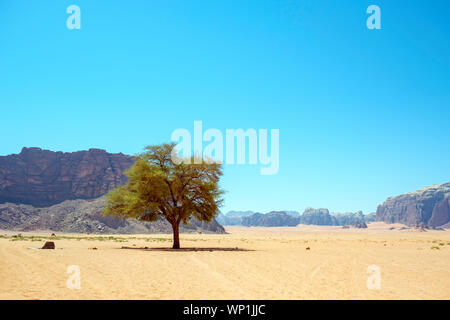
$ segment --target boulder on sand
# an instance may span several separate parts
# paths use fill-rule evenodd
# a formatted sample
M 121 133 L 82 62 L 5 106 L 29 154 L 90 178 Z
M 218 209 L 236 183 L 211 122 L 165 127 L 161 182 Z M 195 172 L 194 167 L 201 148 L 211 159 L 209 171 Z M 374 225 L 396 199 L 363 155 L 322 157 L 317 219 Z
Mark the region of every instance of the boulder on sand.
M 367 228 L 367 226 L 365 222 L 357 222 L 356 224 L 355 222 L 352 226 L 352 227 L 357 228 Z
M 42 249 L 55 249 L 55 245 L 54 242 L 47 241 L 49 242 L 45 242 L 44 247 L 43 245 Z

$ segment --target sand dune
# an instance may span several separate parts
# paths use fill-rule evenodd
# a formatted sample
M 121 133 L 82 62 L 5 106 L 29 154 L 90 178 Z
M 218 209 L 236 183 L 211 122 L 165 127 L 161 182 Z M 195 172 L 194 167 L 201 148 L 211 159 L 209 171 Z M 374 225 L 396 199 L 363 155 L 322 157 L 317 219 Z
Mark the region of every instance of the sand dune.
M 44 243 L 43 239 L 11 238 L 11 232 L 0 232 L 7 235 L 0 239 L 0 299 L 450 299 L 450 230 L 420 232 L 409 230 L 388 230 L 392 226 L 374 222 L 366 229 L 343 229 L 339 227 L 300 226 L 293 228 L 262 228 L 228 227 L 226 235 L 188 234 L 181 235 L 181 245 L 186 248 L 209 248 L 210 250 L 185 251 L 157 250 L 152 248 L 168 248 L 171 244 L 171 235 L 116 235 L 109 240 L 95 236 L 73 235 L 55 239 L 56 250 L 38 250 Z M 377 290 L 368 290 L 366 283 L 369 276 L 366 269 L 371 265 L 379 266 L 381 273 L 381 288 Z M 69 276 L 66 268 L 71 265 L 77 265 L 80 269 L 81 289 L 68 289 L 66 283 Z M 248 251 L 235 251 L 236 247 Z M 124 246 L 136 249 L 120 249 Z

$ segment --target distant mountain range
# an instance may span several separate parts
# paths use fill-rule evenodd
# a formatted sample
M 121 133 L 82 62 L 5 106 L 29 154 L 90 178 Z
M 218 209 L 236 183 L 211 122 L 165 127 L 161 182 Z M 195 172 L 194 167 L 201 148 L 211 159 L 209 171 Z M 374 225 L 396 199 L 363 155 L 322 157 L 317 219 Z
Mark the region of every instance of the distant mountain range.
M 246 218 L 255 214 L 261 215 L 261 213 L 258 213 L 254 211 L 230 211 L 226 213 L 219 213 L 218 217 L 216 219 L 220 224 L 225 225 L 247 225 L 242 221 L 249 221 Z M 275 212 L 284 213 L 290 216 L 299 216 L 300 214 L 299 212 L 295 211 L 273 211 L 271 215 L 275 215 Z
M 341 213 L 330 213 L 328 209 L 322 208 L 316 209 L 308 208 L 301 214 L 295 211 L 273 211 L 265 214 L 249 211 L 234 211 L 227 213 L 222 213 L 217 217 L 218 222 L 224 225 L 263 226 L 289 226 L 301 224 L 312 225 L 318 225 L 341 226 L 354 225 L 376 221 L 383 221 L 387 223 L 401 223 L 410 226 L 420 226 L 429 227 L 450 226 L 450 183 L 443 183 L 445 184 L 435 185 L 394 197 L 390 197 L 383 203 L 378 206 L 377 212 L 364 215 L 362 211 Z
M 295 226 L 299 224 L 316 225 L 327 225 L 331 226 L 340 225 L 353 225 L 357 223 L 368 223 L 375 220 L 375 213 L 365 215 L 360 211 L 353 213 L 329 213 L 328 209 L 318 209 L 308 208 L 301 214 L 295 211 L 274 211 L 264 214 L 250 211 L 240 212 L 240 216 L 235 210 L 230 217 L 228 213 L 219 215 L 217 219 L 220 224 L 227 225 L 260 226 L 272 227 L 279 226 Z
M 225 225 L 242 225 L 242 219 L 247 216 L 253 215 L 256 212 L 250 211 L 230 211 L 225 214 L 221 213 L 220 212 L 216 219 L 220 224 Z
M 260 226 L 266 227 L 289 226 L 295 226 L 299 224 L 298 217 L 288 214 L 283 211 L 273 211 L 266 214 L 256 213 L 249 216 L 243 217 L 242 221 L 242 225 L 247 226 Z

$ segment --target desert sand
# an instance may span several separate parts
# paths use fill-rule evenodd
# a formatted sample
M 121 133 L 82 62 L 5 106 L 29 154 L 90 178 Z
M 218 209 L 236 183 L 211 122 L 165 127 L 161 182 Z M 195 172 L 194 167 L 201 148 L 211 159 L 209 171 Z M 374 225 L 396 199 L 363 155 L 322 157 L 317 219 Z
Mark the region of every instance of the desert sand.
M 51 232 L 22 233 L 23 237 L 11 237 L 18 232 L 0 232 L 0 299 L 450 299 L 450 230 L 421 232 L 414 230 L 400 230 L 401 225 L 386 225 L 382 223 L 371 223 L 368 229 L 343 229 L 339 227 L 306 226 L 269 228 L 226 227 L 228 234 L 221 235 L 201 234 L 181 234 L 181 247 L 200 249 L 195 251 L 185 251 L 157 250 L 171 247 L 171 235 L 115 235 L 109 239 L 95 235 L 58 235 L 52 239 L 56 245 L 56 250 L 40 250 L 43 244 Z M 80 267 L 81 289 L 69 289 L 66 283 L 69 276 L 66 269 L 73 264 Z M 371 264 L 380 267 L 380 289 L 368 289 L 366 282 L 371 274 L 366 271 Z M 122 249 L 123 245 L 133 249 Z

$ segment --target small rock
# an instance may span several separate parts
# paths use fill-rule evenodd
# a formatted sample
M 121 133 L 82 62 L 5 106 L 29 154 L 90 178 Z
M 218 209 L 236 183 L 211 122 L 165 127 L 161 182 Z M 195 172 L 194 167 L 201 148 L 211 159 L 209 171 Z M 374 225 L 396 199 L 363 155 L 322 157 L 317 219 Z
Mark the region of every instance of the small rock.
M 367 228 L 367 226 L 365 222 L 357 222 L 352 225 L 354 228 Z
M 306 250 L 310 250 L 310 247 L 307 247 Z
M 47 241 L 49 242 L 45 242 L 44 247 L 43 245 L 42 249 L 55 249 L 55 245 L 54 242 Z

